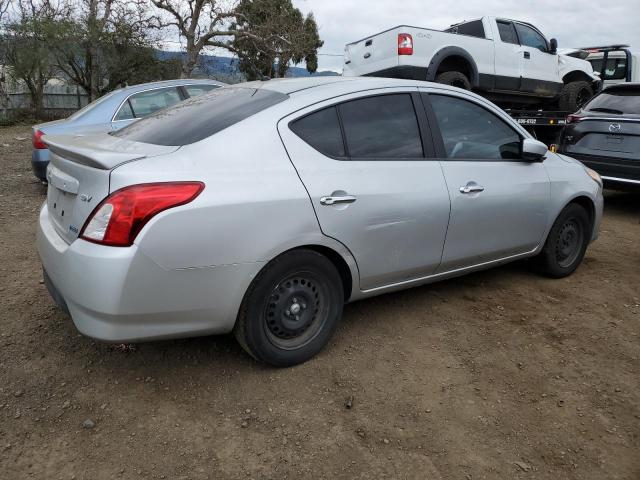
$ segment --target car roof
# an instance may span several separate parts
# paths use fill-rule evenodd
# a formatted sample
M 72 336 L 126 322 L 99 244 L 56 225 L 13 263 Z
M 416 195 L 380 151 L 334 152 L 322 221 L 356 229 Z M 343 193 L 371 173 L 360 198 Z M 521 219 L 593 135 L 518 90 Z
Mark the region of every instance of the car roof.
M 248 82 L 236 85 L 239 87 L 258 88 L 274 91 L 288 95 L 298 94 L 312 91 L 321 87 L 342 86 L 347 86 L 355 91 L 363 89 L 386 88 L 395 87 L 428 86 L 430 82 L 380 77 L 354 77 L 332 76 L 327 76 L 323 77 L 306 77 L 275 79 L 263 81 Z M 438 86 L 447 87 L 439 83 Z
M 195 84 L 209 84 L 222 86 L 226 85 L 225 83 L 209 79 L 178 79 L 174 80 L 168 80 L 144 83 L 128 86 L 115 90 L 113 92 L 125 93 L 129 94 L 144 90 L 165 87 Z

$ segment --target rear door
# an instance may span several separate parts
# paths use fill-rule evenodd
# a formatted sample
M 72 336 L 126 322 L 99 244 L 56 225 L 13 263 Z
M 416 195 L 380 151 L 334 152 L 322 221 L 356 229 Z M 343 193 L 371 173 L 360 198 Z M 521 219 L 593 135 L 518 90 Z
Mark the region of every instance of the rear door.
M 521 135 L 487 105 L 481 104 L 463 94 L 447 93 L 423 93 L 423 99 L 428 110 L 433 130 L 440 132 L 436 148 L 443 158 L 442 165 L 451 200 L 451 214 L 440 272 L 473 266 L 529 252 L 535 249 L 542 240 L 548 221 L 550 194 L 549 178 L 543 164 L 521 161 Z
M 506 20 L 497 20 L 498 36 L 494 35 L 495 51 L 495 75 L 494 88 L 498 90 L 519 91 L 521 88 L 521 69 L 522 67 L 520 59 L 522 55 L 515 28 L 512 21 Z
M 433 274 L 440 263 L 449 214 L 449 198 L 439 161 L 434 158 L 434 151 L 420 99 L 415 89 L 389 89 L 349 95 L 309 107 L 280 121 L 278 128 L 290 157 L 308 192 L 323 233 L 340 241 L 351 251 L 358 265 L 361 290 L 367 290 Z

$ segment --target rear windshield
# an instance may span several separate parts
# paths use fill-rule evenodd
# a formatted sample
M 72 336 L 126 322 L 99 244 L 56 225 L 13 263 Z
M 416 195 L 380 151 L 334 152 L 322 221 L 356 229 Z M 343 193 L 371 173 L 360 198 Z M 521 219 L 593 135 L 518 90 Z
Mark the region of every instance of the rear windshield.
M 629 114 L 640 115 L 640 88 L 624 88 L 626 89 L 613 90 L 604 92 L 596 96 L 586 105 L 585 110 L 605 113 L 618 114 Z
M 132 141 L 167 146 L 183 146 L 199 141 L 212 135 L 288 98 L 285 94 L 264 89 L 233 87 L 223 87 L 187 100 L 148 116 L 112 134 L 112 135 Z

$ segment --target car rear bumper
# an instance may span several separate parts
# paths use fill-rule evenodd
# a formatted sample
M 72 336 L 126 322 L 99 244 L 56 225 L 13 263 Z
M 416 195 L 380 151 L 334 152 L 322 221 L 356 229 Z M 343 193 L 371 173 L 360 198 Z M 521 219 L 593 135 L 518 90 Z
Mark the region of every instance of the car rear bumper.
M 34 149 L 32 152 L 32 158 L 31 163 L 33 172 L 36 177 L 42 181 L 46 181 L 46 172 L 49 161 L 49 149 Z
M 79 239 L 67 245 L 51 224 L 46 204 L 40 213 L 37 235 L 37 247 L 45 273 L 45 281 L 54 300 L 69 313 L 77 329 L 83 334 L 103 341 L 128 342 L 212 334 L 227 333 L 232 330 L 246 289 L 261 267 L 263 263 L 252 263 L 211 267 L 166 270 L 151 260 L 135 245 L 125 248 L 103 246 Z

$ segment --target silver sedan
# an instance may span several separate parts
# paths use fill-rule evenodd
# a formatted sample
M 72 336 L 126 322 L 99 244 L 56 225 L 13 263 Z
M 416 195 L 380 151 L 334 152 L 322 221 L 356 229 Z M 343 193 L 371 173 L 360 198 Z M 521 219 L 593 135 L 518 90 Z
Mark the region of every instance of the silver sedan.
M 32 169 L 35 176 L 41 180 L 46 181 L 46 170 L 49 160 L 49 151 L 46 144 L 42 140 L 43 135 L 89 134 L 106 133 L 120 129 L 158 110 L 175 104 L 185 99 L 193 97 L 224 85 L 223 83 L 206 79 L 180 79 L 141 84 L 120 88 L 106 94 L 83 108 L 67 118 L 34 125 L 32 129 Z
M 578 267 L 590 242 L 596 239 L 603 206 L 601 178 L 576 160 L 550 152 L 495 105 L 469 92 L 438 84 L 393 79 L 327 78 L 273 80 L 220 88 L 161 111 L 113 134 L 81 137 L 44 136 L 53 156 L 47 171 L 48 197 L 40 212 L 37 243 L 49 291 L 83 334 L 106 341 L 136 341 L 234 332 L 242 347 L 256 359 L 278 366 L 296 365 L 319 353 L 336 329 L 345 302 L 429 283 L 529 257 L 540 271 L 552 277 L 565 277 Z

